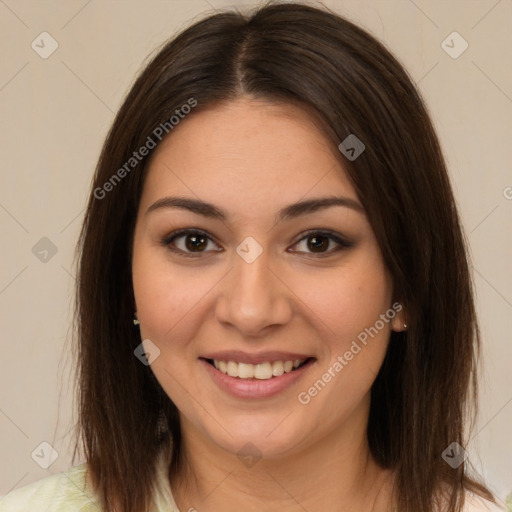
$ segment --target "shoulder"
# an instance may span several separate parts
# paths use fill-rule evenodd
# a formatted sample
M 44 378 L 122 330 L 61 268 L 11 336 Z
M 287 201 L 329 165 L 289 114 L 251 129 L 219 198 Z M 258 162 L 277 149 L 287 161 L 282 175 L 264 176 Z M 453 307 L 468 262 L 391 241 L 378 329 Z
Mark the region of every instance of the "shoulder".
M 20 488 L 12 491 L 0 500 L 0 512 L 99 512 L 99 508 L 91 495 L 87 492 L 85 479 L 86 469 L 86 462 L 64 472 L 49 476 Z

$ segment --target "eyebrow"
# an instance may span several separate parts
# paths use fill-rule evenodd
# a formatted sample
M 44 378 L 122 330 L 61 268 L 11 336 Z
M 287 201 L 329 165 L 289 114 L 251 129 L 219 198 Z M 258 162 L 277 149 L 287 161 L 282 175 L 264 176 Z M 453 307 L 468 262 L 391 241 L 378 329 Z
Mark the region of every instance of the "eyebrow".
M 347 197 L 332 196 L 328 197 L 307 200 L 294 203 L 283 208 L 279 211 L 276 217 L 276 222 L 280 222 L 293 219 L 305 214 L 311 213 L 331 207 L 338 206 L 349 208 L 360 213 L 364 212 L 362 205 L 357 201 Z M 165 197 L 158 200 L 149 207 L 145 214 L 161 209 L 168 208 L 175 208 L 184 209 L 205 217 L 226 221 L 228 217 L 227 213 L 212 204 L 195 199 L 182 197 Z

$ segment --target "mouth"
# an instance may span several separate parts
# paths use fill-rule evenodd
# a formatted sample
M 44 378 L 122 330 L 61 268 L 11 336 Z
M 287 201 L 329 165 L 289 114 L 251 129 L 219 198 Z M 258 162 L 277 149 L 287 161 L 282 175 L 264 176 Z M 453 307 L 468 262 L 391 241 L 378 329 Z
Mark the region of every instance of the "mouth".
M 275 379 L 283 375 L 297 371 L 315 360 L 314 356 L 306 358 L 289 360 L 283 360 L 265 361 L 255 364 L 240 362 L 229 360 L 229 361 L 210 358 L 201 358 L 220 372 L 230 377 L 245 380 L 268 380 Z
M 287 390 L 293 389 L 297 384 L 316 363 L 318 358 L 302 353 L 296 353 L 280 351 L 268 351 L 253 353 L 237 350 L 226 350 L 204 354 L 197 359 L 213 384 L 223 392 L 238 399 L 251 400 L 267 399 L 279 395 Z

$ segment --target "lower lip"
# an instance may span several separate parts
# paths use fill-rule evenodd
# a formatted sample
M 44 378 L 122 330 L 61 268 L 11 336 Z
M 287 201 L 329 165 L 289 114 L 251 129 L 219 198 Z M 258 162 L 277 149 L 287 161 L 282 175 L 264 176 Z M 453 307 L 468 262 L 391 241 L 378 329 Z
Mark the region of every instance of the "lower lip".
M 298 369 L 284 374 L 280 376 L 264 380 L 256 379 L 244 379 L 236 377 L 232 377 L 218 370 L 204 359 L 198 359 L 217 385 L 224 391 L 238 398 L 251 398 L 255 399 L 262 398 L 267 398 L 278 394 L 284 390 L 290 387 L 302 377 L 315 362 L 316 360 L 312 359 Z

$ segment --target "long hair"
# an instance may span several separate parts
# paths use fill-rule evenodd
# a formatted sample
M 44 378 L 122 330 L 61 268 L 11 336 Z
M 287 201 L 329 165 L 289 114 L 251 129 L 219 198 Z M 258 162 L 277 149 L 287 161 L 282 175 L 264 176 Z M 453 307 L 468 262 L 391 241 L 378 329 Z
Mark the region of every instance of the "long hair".
M 228 102 L 245 95 L 274 102 L 300 104 L 319 119 L 326 136 L 337 146 L 353 133 L 365 144 L 365 152 L 351 162 L 340 151 L 339 157 L 365 209 L 393 281 L 395 295 L 405 305 L 409 327 L 407 334 L 392 332 L 385 360 L 373 385 L 367 435 L 371 453 L 380 466 L 395 470 L 400 512 L 431 512 L 442 488 L 450 511 L 461 511 L 466 488 L 492 500 L 491 493 L 468 474 L 464 464 L 454 469 L 443 460 L 442 453 L 454 441 L 465 447 L 468 422 L 476 412 L 479 337 L 466 247 L 442 152 L 426 108 L 406 71 L 384 46 L 365 31 L 335 13 L 300 4 L 269 4 L 248 15 L 235 12 L 217 13 L 197 22 L 164 45 L 137 78 L 118 112 L 100 155 L 80 239 L 77 301 L 79 434 L 89 473 L 102 506 L 110 512 L 147 511 L 151 503 L 158 453 L 170 446 L 169 480 L 180 470 L 180 427 L 176 408 L 156 380 L 150 368 L 141 364 L 132 352 L 141 342 L 139 331 L 132 325 L 134 306 L 131 261 L 134 227 L 149 155 L 133 160 L 133 153 L 160 134 L 172 136 L 172 116 L 184 105 L 192 105 L 190 117 L 210 106 Z

